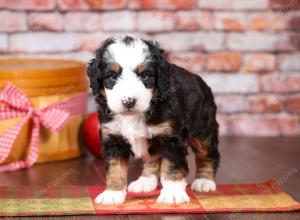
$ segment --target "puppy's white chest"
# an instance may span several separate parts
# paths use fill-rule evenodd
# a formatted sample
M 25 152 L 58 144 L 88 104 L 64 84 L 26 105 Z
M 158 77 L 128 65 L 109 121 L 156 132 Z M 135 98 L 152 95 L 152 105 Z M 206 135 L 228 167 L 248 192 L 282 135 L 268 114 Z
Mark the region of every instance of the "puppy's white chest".
M 131 146 L 131 149 L 134 154 L 136 158 L 142 158 L 146 159 L 151 157 L 148 152 L 149 145 L 147 140 L 148 136 L 147 127 L 145 123 L 143 115 L 127 115 L 125 116 L 117 115 L 112 122 L 110 122 L 105 125 L 108 129 L 114 133 L 118 133 L 122 135 L 123 137 L 127 139 Z

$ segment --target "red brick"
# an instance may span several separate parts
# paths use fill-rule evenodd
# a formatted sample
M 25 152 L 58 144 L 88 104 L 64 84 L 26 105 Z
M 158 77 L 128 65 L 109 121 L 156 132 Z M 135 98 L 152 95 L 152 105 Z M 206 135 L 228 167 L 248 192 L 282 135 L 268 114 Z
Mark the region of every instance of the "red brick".
M 285 29 L 287 25 L 288 26 L 286 17 L 282 13 L 276 12 L 254 12 L 256 13 L 250 12 L 215 12 L 215 28 L 218 30 L 231 31 L 235 31 L 256 30 L 281 31 Z
M 280 134 L 283 135 L 298 135 L 299 137 L 300 131 L 300 120 L 299 116 L 289 116 L 291 117 L 282 120 L 280 118 L 278 123 L 280 128 Z
M 102 41 L 109 37 L 112 37 L 107 34 L 101 32 L 97 32 L 97 33 L 86 34 L 84 37 L 84 40 L 83 40 L 81 49 L 83 50 L 92 51 L 90 52 L 95 52 L 97 48 L 99 48 L 100 45 Z
M 84 50 L 95 52 L 98 47 L 99 49 L 100 44 L 105 40 L 110 37 L 114 37 L 118 36 L 123 33 L 113 32 L 109 33 L 105 32 L 98 32 L 94 33 L 88 33 L 83 35 L 82 37 L 81 48 L 79 49 Z M 129 33 L 132 34 L 133 34 L 138 36 L 144 39 L 151 39 L 145 34 L 138 33 L 132 32 Z
M 245 111 L 245 98 L 242 96 L 225 95 L 227 96 L 222 95 L 224 96 L 216 96 L 215 99 L 218 109 L 218 112 L 225 113 L 234 113 L 241 112 Z
M 295 95 L 293 96 L 289 96 L 285 98 L 284 103 L 285 110 L 290 113 L 300 113 L 300 95 Z
M 217 117 L 217 121 L 219 124 L 219 134 L 223 136 L 225 136 L 232 135 L 232 134 L 229 127 L 228 117 L 227 115 L 218 113 L 216 119 Z
M 205 56 L 202 54 L 197 53 L 193 53 L 189 52 L 190 53 L 173 53 L 169 55 L 169 60 L 170 62 L 187 69 L 188 70 L 195 73 L 199 73 L 202 69 L 203 70 L 205 62 Z
M 67 13 L 65 20 L 65 26 L 66 30 L 77 31 L 87 31 L 104 30 L 108 31 L 123 30 L 133 30 L 135 27 L 136 14 L 132 12 L 126 11 L 116 11 L 112 12 L 107 12 L 99 14 L 100 13 L 80 12 Z
M 201 75 L 210 87 L 212 88 L 213 92 L 218 93 L 243 93 L 241 94 L 255 93 L 259 92 L 259 77 L 253 74 L 218 74 L 210 73 L 208 74 L 201 74 Z
M 289 13 L 288 20 L 287 24 L 289 29 L 298 31 L 299 29 L 300 31 L 300 14 L 298 10 L 297 13 Z
M 102 30 L 109 31 L 130 31 L 135 29 L 136 27 L 136 13 L 128 11 L 115 11 L 117 12 L 112 12 L 102 13 L 101 16 L 101 26 Z
M 286 28 L 287 24 L 286 16 L 283 14 L 279 12 L 275 12 L 269 13 L 264 12 L 260 13 L 256 13 L 249 15 L 248 20 L 247 29 L 253 30 L 257 30 L 264 31 L 262 30 L 277 31 L 282 31 Z
M 3 19 L 0 19 L 0 32 L 9 32 L 22 31 L 27 30 L 26 17 L 25 13 L 12 12 L 6 11 L 1 11 L 0 13 L 0 17 Z
M 212 13 L 200 11 L 180 11 L 175 13 L 175 26 L 176 30 L 186 30 L 184 31 L 192 30 L 196 30 L 200 29 L 201 30 L 213 30 L 214 26 L 214 17 Z
M 82 35 L 78 34 L 68 33 L 26 33 L 22 34 L 13 34 L 10 39 L 10 51 L 13 52 L 18 52 L 18 53 L 22 52 L 26 53 L 51 52 L 63 52 L 79 50 L 81 47 Z
M 196 51 L 209 51 L 220 50 L 224 49 L 223 41 L 224 37 L 224 33 L 216 33 L 202 32 L 192 33 L 184 32 L 180 32 L 178 33 L 166 33 L 154 35 L 154 39 L 158 41 L 164 49 L 168 50 L 169 51 L 191 51 L 189 50 Z
M 300 49 L 300 34 L 298 33 L 292 33 L 289 35 L 290 43 L 294 49 L 295 48 L 298 52 Z
M 21 57 L 38 58 L 44 58 L 63 59 L 69 59 L 76 60 L 84 62 L 88 62 L 94 57 L 94 53 L 86 51 L 80 51 L 78 52 L 67 52 L 49 53 L 45 53 L 31 54 L 21 53 L 15 54 L 11 54 L 8 56 L 17 57 Z
M 241 53 L 229 52 L 215 52 L 217 53 L 212 53 L 208 54 L 207 58 L 207 62 L 205 68 L 206 70 L 211 71 L 223 71 L 227 72 L 238 71 L 240 67 L 242 58 L 242 54 Z
M 273 9 L 275 9 L 280 10 L 280 11 L 285 13 L 291 10 L 298 9 L 300 9 L 300 2 L 297 0 L 270 0 L 270 4 Z
M 266 75 L 262 77 L 261 82 L 261 87 L 264 92 L 273 92 L 285 94 L 291 92 L 299 92 L 300 90 L 300 75 L 296 74 L 288 74 L 282 75 L 276 74 L 272 74 L 270 75 Z
M 268 8 L 268 0 L 253 0 L 249 1 L 243 0 L 198 0 L 198 7 L 199 5 L 200 9 L 219 10 L 232 10 L 230 9 L 237 10 L 263 10 Z
M 121 9 L 125 8 L 126 4 L 126 0 L 57 0 L 59 8 L 63 10 L 106 10 Z
M 300 71 L 300 53 L 295 53 L 291 54 L 285 54 L 279 55 L 279 59 L 278 57 L 279 63 L 279 69 L 282 71 Z
M 256 96 L 248 97 L 246 103 L 246 110 L 247 112 L 256 113 L 277 113 L 282 111 L 283 107 L 281 100 L 279 97 L 275 96 L 259 95 L 261 96 Z
M 162 1 L 158 0 L 128 0 L 128 7 L 132 9 L 191 9 L 195 8 L 196 4 L 196 0 L 166 0 Z
M 58 13 L 30 13 L 28 17 L 28 25 L 30 30 L 47 30 L 58 31 L 63 30 L 64 26 L 64 23 L 62 15 Z
M 296 46 L 291 43 L 289 34 L 283 33 L 273 33 L 253 32 L 249 32 L 245 33 L 232 33 L 228 34 L 226 43 L 227 47 L 228 48 L 232 50 L 249 51 L 292 51 L 296 50 Z
M 8 39 L 7 35 L 1 34 L 0 35 L 0 52 L 6 52 L 8 49 Z
M 148 32 L 152 32 L 169 31 L 174 29 L 175 21 L 174 14 L 170 12 L 166 12 L 152 11 L 151 12 L 147 11 L 146 12 L 142 12 L 138 13 L 137 20 L 137 30 L 142 31 Z
M 282 102 L 280 98 L 276 96 L 268 95 L 248 96 L 248 97 L 232 95 L 224 95 L 220 96 L 216 96 L 216 103 L 218 107 L 218 112 L 225 113 L 239 113 L 244 112 L 261 114 L 270 113 L 278 113 L 282 111 L 283 107 Z
M 74 12 L 66 14 L 65 19 L 65 29 L 71 31 L 87 31 L 100 30 L 101 28 L 101 18 L 100 13 L 82 12 Z
M 223 12 L 222 12 L 223 13 L 219 12 L 220 13 L 215 13 L 215 27 L 217 30 L 232 31 L 240 31 L 245 29 L 246 23 L 246 16 L 248 16 L 244 13 Z
M 300 134 L 300 122 L 299 117 L 295 116 L 286 116 L 280 117 L 276 116 L 270 117 L 265 117 L 254 115 L 242 115 L 238 116 L 234 116 L 226 120 L 230 120 L 230 126 L 229 131 L 230 129 L 233 135 L 257 136 L 268 136 L 289 135 L 293 135 Z
M 243 71 L 252 72 L 256 72 L 260 73 L 271 72 L 276 70 L 276 59 L 274 55 L 273 54 L 259 53 L 255 53 L 253 54 L 248 54 L 244 56 L 243 64 L 242 69 Z
M 51 10 L 55 8 L 55 0 L 0 0 L 0 8 L 3 8 L 15 10 L 43 10 L 41 11 L 47 10 Z

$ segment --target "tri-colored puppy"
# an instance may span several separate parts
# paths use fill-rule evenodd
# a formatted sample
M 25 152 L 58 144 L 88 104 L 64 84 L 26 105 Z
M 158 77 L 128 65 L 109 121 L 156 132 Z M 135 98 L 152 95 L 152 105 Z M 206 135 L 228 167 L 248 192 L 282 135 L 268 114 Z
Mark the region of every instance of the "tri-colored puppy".
M 156 202 L 169 204 L 188 202 L 191 201 L 185 190 L 187 185 L 186 178 L 188 171 L 188 166 L 186 158 L 188 145 L 195 151 L 197 171 L 195 179 L 190 187 L 194 190 L 207 192 L 216 190 L 216 185 L 214 179 L 219 162 L 218 141 L 218 124 L 216 120 L 216 107 L 211 89 L 207 85 L 202 78 L 168 62 L 158 44 L 130 35 L 125 35 L 119 37 L 107 39 L 97 51 L 96 56 L 89 64 L 88 69 L 92 90 L 99 105 L 99 115 L 101 123 L 101 129 L 100 133 L 102 138 L 103 154 L 106 164 L 106 190 L 96 198 L 96 203 L 107 204 L 119 204 L 124 202 L 127 190 L 131 192 L 147 192 L 155 190 L 160 179 L 163 188 Z M 140 158 L 144 161 L 144 167 L 141 176 L 135 181 L 130 183 L 127 189 L 127 179 L 128 163 L 130 155 Z

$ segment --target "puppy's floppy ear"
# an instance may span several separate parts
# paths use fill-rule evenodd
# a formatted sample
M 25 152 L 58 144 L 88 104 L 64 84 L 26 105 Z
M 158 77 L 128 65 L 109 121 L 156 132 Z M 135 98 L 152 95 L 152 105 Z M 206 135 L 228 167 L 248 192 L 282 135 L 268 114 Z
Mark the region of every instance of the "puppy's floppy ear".
M 97 58 L 93 58 L 89 63 L 87 69 L 87 73 L 90 79 L 90 86 L 94 95 L 95 95 L 99 94 L 101 85 L 99 84 L 102 84 L 101 75 L 100 64 L 100 60 L 97 60 Z
M 158 96 L 161 96 L 166 93 L 169 88 L 169 63 L 167 62 L 164 50 L 162 50 L 157 42 L 146 41 L 147 44 L 152 54 L 152 57 L 154 61 L 154 65 L 156 66 L 156 84 L 158 92 Z
M 160 49 L 157 43 L 158 51 L 157 59 L 158 65 L 158 69 L 157 82 L 158 92 L 159 96 L 162 96 L 168 91 L 169 87 L 169 64 L 166 59 L 165 56 L 164 50 Z
M 109 38 L 102 43 L 99 49 L 97 49 L 96 53 L 96 57 L 89 62 L 87 69 L 87 73 L 90 79 L 90 86 L 94 95 L 98 95 L 103 88 L 103 75 L 101 72 L 102 66 L 103 68 L 104 58 L 104 53 L 105 53 L 108 46 L 113 43 L 114 40 L 111 38 Z

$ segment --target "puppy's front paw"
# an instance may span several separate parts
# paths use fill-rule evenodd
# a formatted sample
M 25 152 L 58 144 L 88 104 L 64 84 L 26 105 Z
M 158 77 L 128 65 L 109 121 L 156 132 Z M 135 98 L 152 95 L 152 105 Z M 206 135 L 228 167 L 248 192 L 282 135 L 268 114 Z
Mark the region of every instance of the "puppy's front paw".
M 217 190 L 216 189 L 216 183 L 212 180 L 204 178 L 198 178 L 200 179 L 195 179 L 192 184 L 191 187 L 193 191 L 204 192 L 208 192 Z
M 95 200 L 95 203 L 100 204 L 108 205 L 119 204 L 123 203 L 125 201 L 126 191 L 126 190 L 115 191 L 109 190 L 105 190 L 105 191 L 98 195 Z
M 149 192 L 153 191 L 157 188 L 158 180 L 156 176 L 155 175 L 151 175 L 149 176 L 140 176 L 137 180 L 130 183 L 128 187 L 128 191 L 131 192 Z
M 165 180 L 163 183 L 163 187 L 157 200 L 158 203 L 173 204 L 178 204 L 188 202 L 190 202 L 190 199 L 185 190 L 187 184 L 185 180 L 179 181 L 175 181 Z

